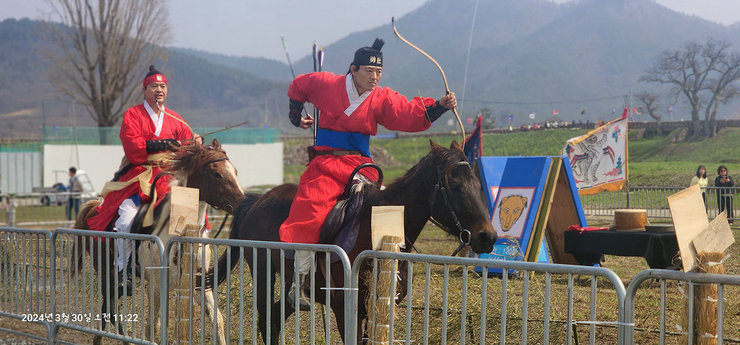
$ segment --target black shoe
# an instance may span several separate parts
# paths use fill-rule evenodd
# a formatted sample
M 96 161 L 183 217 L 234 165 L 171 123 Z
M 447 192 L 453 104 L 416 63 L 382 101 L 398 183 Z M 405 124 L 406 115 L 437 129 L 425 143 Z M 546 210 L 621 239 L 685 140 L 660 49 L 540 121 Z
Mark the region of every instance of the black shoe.
M 118 294 L 119 297 L 126 296 L 133 296 L 133 286 L 132 275 L 129 269 L 125 269 L 118 272 L 118 282 L 119 284 L 117 288 Z

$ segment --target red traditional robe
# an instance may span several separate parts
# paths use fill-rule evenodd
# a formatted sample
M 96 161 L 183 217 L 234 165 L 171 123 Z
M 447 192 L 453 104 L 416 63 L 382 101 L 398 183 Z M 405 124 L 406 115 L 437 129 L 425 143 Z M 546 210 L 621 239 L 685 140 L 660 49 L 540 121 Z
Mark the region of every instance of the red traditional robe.
M 148 157 L 146 150 L 146 140 L 175 139 L 180 141 L 192 138 L 193 134 L 186 124 L 164 114 L 161 132 L 156 136 L 156 126 L 142 103 L 128 109 L 124 115 L 120 132 L 120 137 L 126 158 L 133 166 L 119 178 L 119 181 L 128 181 L 146 172 L 150 166 L 145 165 Z M 122 201 L 138 193 L 143 203 L 150 202 L 149 190 L 142 190 L 139 183 L 133 183 L 122 189 L 112 191 L 104 196 L 104 202 L 97 209 L 98 214 L 88 219 L 88 227 L 95 230 L 105 230 L 116 214 L 119 206 Z M 169 192 L 170 175 L 165 175 L 158 180 L 156 186 L 158 202 Z M 152 172 L 148 184 L 163 170 L 156 166 L 151 166 Z M 167 108 L 168 113 L 182 120 L 178 114 Z
M 319 128 L 342 132 L 352 132 L 372 135 L 376 135 L 378 124 L 395 131 L 416 132 L 428 129 L 431 125 L 425 114 L 426 107 L 434 104 L 436 99 L 416 97 L 410 101 L 404 96 L 389 88 L 376 87 L 361 103 L 351 104 L 347 89 L 347 75 L 337 75 L 327 72 L 319 72 L 299 76 L 291 83 L 288 93 L 289 98 L 297 101 L 313 103 L 320 111 Z M 318 243 L 320 228 L 329 212 L 343 191 L 353 169 L 362 163 L 373 163 L 371 158 L 358 155 L 337 156 L 331 155 L 317 155 L 308 165 L 300 180 L 297 194 L 290 209 L 289 216 L 280 228 L 280 238 L 282 242 Z M 372 180 L 377 180 L 377 172 L 373 169 L 364 169 L 361 173 Z M 316 150 L 321 151 L 337 149 L 327 146 L 316 146 Z

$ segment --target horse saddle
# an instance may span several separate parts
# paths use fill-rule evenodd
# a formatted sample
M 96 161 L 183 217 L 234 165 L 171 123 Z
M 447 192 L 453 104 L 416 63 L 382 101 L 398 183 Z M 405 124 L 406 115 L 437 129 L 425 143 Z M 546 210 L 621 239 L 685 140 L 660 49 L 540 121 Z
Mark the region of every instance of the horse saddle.
M 366 163 L 354 168 L 344 192 L 339 199 L 326 218 L 320 230 L 319 239 L 319 243 L 326 244 L 335 244 L 342 247 L 347 253 L 353 248 L 358 236 L 359 230 L 359 216 L 365 202 L 366 196 L 371 189 L 381 185 L 382 181 L 382 171 L 376 164 Z M 362 176 L 358 178 L 356 176 L 359 171 L 365 168 L 373 168 L 377 170 L 379 175 L 379 179 L 377 183 L 370 182 Z

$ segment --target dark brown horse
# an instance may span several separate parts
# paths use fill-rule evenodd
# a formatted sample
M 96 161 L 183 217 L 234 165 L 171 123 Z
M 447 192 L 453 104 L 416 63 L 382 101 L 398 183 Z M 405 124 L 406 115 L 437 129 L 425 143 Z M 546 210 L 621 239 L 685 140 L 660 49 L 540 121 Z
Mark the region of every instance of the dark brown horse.
M 193 141 L 180 147 L 173 155 L 165 171 L 174 176 L 173 183 L 199 189 L 200 201 L 232 214 L 234 209 L 245 197 L 237 178 L 237 172 L 217 140 L 214 139 L 211 145 L 203 145 Z M 116 256 L 112 245 L 95 245 L 90 241 L 81 241 L 93 260 L 93 267 L 104 282 L 108 276 L 108 284 L 101 284 L 101 296 L 110 296 L 106 301 L 105 297 L 101 306 L 101 313 L 113 312 L 111 307 L 116 305 L 117 287 L 114 282 Z M 161 238 L 165 244 L 170 236 L 168 231 L 169 215 L 169 200 L 167 196 L 154 210 L 155 225 L 147 227 L 141 227 L 141 218 L 150 204 L 141 204 L 132 228 L 131 233 L 148 234 L 153 233 Z M 159 261 L 159 252 L 157 248 L 140 248 L 136 245 L 140 254 L 136 256 L 139 261 L 137 265 L 142 278 L 146 277 L 152 287 L 158 285 L 158 274 L 145 275 L 143 271 L 145 267 L 158 267 L 163 265 Z M 88 229 L 87 219 L 97 214 L 96 208 L 101 201 L 93 199 L 82 206 L 75 223 L 75 229 Z M 158 311 L 159 295 L 159 288 L 148 289 L 156 295 L 151 300 L 157 305 L 151 306 L 152 310 Z M 85 253 L 81 250 L 76 260 L 82 260 Z M 112 231 L 113 219 L 106 231 Z M 154 320 L 148 320 L 151 324 L 157 323 L 156 316 Z M 212 296 L 208 296 L 207 303 L 212 301 Z M 99 343 L 100 337 L 96 336 L 95 343 Z M 209 305 L 210 312 L 214 306 Z M 223 339 L 222 331 L 219 338 Z M 224 322 L 219 317 L 219 323 Z M 206 212 L 204 208 L 200 212 Z
M 405 251 L 409 251 L 430 217 L 442 224 L 451 235 L 468 242 L 473 250 L 480 253 L 490 252 L 496 239 L 495 231 L 492 226 L 483 200 L 481 186 L 458 144 L 454 141 L 448 150 L 430 141 L 431 151 L 406 173 L 383 190 L 370 189 L 359 213 L 360 231 L 355 246 L 348 254 L 351 263 L 361 251 L 371 249 L 370 217 L 372 205 L 405 205 L 404 226 L 407 243 Z M 287 217 L 297 186 L 293 184 L 285 184 L 275 188 L 261 196 L 247 195 L 247 199 L 238 207 L 229 238 L 270 241 L 279 241 L 278 228 Z M 264 339 L 268 339 L 265 334 L 267 321 L 276 326 L 280 324 L 280 301 L 274 301 L 274 291 L 267 291 L 265 284 L 257 284 L 259 327 Z M 270 287 L 275 285 L 275 267 L 280 267 L 278 251 L 272 251 L 271 271 L 266 273 L 267 261 L 265 250 L 258 251 L 257 262 L 252 262 L 252 255 L 247 255 L 247 261 L 252 271 L 257 266 L 257 281 L 270 281 Z M 342 291 L 333 290 L 330 299 L 340 333 L 344 340 L 344 300 Z M 229 267 L 234 268 L 239 258 L 239 250 L 231 250 L 230 267 L 225 253 L 219 260 L 218 272 L 226 272 Z M 332 264 L 331 275 L 334 286 L 345 286 L 341 264 Z M 361 302 L 358 307 L 358 340 L 363 332 L 360 327 L 367 318 L 367 308 Z M 279 342 L 281 327 L 272 326 L 270 338 L 274 343 Z M 367 285 L 359 287 L 358 301 L 366 300 L 369 290 Z M 321 271 L 317 272 L 315 282 L 317 288 L 327 285 Z M 292 261 L 286 260 L 286 283 L 292 280 Z M 266 320 L 266 296 L 272 303 L 272 320 Z M 316 300 L 323 304 L 326 296 L 322 293 L 316 293 Z M 286 305 L 286 317 L 293 313 L 293 305 Z M 212 270 L 206 279 L 210 283 L 214 277 Z M 226 278 L 224 274 L 219 276 L 221 282 Z M 406 283 L 400 282 L 399 287 Z M 405 289 L 400 290 L 405 295 Z

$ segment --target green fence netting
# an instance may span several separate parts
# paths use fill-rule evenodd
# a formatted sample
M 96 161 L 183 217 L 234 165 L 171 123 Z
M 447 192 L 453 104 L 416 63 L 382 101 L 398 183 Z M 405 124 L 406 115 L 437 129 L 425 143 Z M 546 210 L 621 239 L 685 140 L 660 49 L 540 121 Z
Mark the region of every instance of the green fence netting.
M 43 132 L 43 144 L 68 144 L 91 145 L 120 145 L 119 133 L 120 127 L 65 127 L 56 126 L 52 127 L 44 127 Z M 260 129 L 262 128 L 233 128 L 204 137 L 206 143 L 215 138 L 222 144 L 241 144 L 274 143 L 280 141 L 280 133 L 278 129 L 274 128 Z M 196 128 L 192 128 L 196 133 L 201 134 L 209 133 L 220 129 L 221 128 L 202 127 Z

